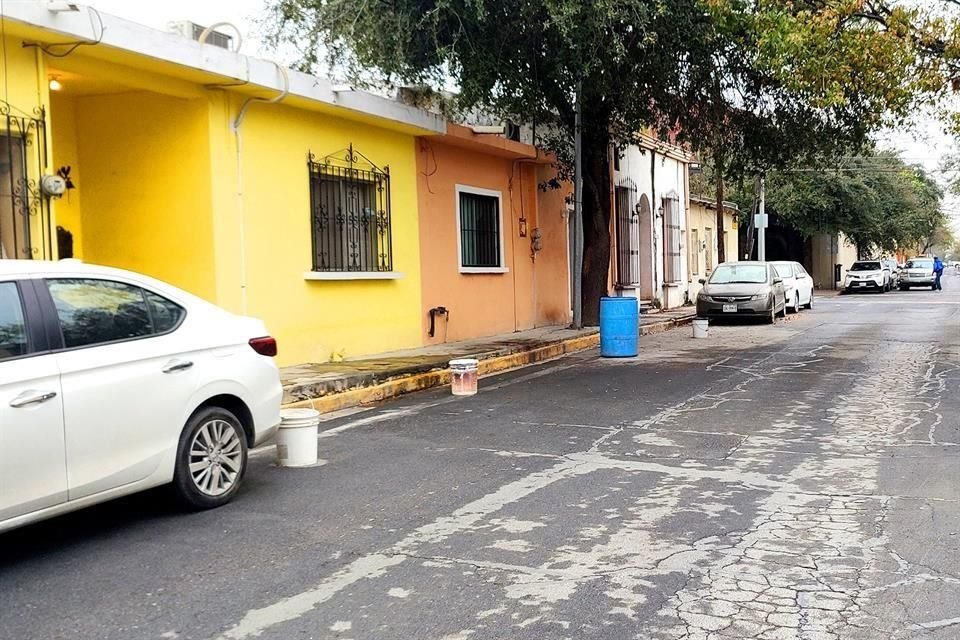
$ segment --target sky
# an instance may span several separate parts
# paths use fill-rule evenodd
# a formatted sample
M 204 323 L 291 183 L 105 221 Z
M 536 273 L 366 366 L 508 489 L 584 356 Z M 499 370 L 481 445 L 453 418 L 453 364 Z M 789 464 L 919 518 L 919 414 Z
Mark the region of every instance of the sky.
M 206 26 L 216 22 L 226 21 L 235 24 L 241 31 L 243 38 L 242 52 L 261 57 L 274 58 L 287 65 L 294 61 L 283 59 L 283 55 L 269 51 L 262 43 L 259 32 L 259 24 L 266 10 L 266 0 L 88 0 L 96 9 L 150 26 L 163 29 L 172 21 L 187 20 Z M 919 164 L 936 175 L 941 176 L 938 172 L 943 155 L 956 151 L 956 144 L 952 138 L 944 134 L 940 125 L 927 114 L 918 114 L 914 127 L 886 132 L 878 138 L 881 147 L 898 151 L 907 162 Z M 960 198 L 950 195 L 944 205 L 953 218 L 955 227 L 960 235 Z

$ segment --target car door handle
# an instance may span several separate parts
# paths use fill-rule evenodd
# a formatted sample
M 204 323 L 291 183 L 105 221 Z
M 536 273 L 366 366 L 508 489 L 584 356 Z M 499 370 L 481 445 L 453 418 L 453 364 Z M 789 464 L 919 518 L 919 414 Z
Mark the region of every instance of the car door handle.
M 29 390 L 20 394 L 10 401 L 9 406 L 13 408 L 21 408 L 36 404 L 39 404 L 50 400 L 56 397 L 58 393 L 50 391 L 45 392 L 43 391 Z
M 191 361 L 172 360 L 164 367 L 163 372 L 166 373 L 174 373 L 179 371 L 183 371 L 191 368 L 195 364 Z

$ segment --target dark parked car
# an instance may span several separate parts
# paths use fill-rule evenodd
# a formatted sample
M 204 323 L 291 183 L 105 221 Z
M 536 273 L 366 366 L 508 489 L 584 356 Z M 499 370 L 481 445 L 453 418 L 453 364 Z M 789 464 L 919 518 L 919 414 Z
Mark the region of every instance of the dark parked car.
M 786 297 L 783 282 L 771 263 L 750 261 L 723 263 L 716 267 L 709 279 L 700 281 L 704 286 L 697 300 L 697 315 L 703 318 L 734 317 L 749 317 L 762 318 L 771 324 L 775 323 L 777 315 L 786 315 Z

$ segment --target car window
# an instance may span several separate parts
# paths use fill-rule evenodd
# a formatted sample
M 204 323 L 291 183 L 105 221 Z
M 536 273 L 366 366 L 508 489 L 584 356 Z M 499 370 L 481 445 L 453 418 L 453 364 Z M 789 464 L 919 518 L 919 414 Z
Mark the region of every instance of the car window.
M 155 332 L 162 333 L 172 330 L 180 323 L 185 314 L 185 310 L 175 303 L 157 294 L 145 290 L 144 293 L 149 306 Z
M 911 269 L 932 269 L 934 265 L 933 259 L 915 259 L 913 260 L 909 260 L 906 265 L 906 268 Z
M 722 284 L 745 283 L 753 284 L 766 283 L 768 279 L 767 265 L 747 264 L 737 264 L 721 264 L 716 268 L 709 281 L 712 284 Z
M 878 271 L 882 270 L 880 262 L 872 261 L 867 261 L 863 262 L 856 262 L 851 266 L 850 271 Z
M 28 343 L 23 309 L 18 289 L 15 283 L 9 282 L 0 283 L 0 362 L 9 359 L 25 355 L 28 351 Z
M 807 276 L 807 273 L 802 265 L 796 262 L 794 266 L 797 278 L 802 278 Z
M 94 279 L 52 279 L 47 282 L 58 314 L 65 347 L 72 348 L 149 336 L 154 332 L 143 291 L 139 287 L 117 282 Z
M 777 275 L 782 278 L 793 278 L 795 274 L 791 265 L 787 264 L 773 264 Z

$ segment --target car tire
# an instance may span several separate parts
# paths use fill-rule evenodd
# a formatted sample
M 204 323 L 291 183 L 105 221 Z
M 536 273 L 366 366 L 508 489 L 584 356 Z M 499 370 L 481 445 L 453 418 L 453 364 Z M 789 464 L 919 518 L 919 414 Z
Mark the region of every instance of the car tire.
M 794 313 L 799 313 L 801 309 L 799 293 L 795 291 L 794 302 L 791 311 Z
M 775 325 L 777 318 L 776 306 L 775 303 L 771 305 L 771 309 L 769 315 L 764 320 L 765 323 L 769 325 Z
M 814 305 L 814 295 L 812 291 L 811 291 L 808 303 L 804 304 L 804 308 L 808 310 L 812 310 Z
M 216 508 L 230 501 L 238 491 L 247 466 L 247 445 L 245 432 L 239 420 L 231 411 L 218 407 L 205 407 L 194 413 L 188 421 L 179 440 L 172 488 L 177 498 L 185 508 L 196 510 Z
M 909 287 L 904 285 L 900 285 L 899 288 L 900 291 L 906 291 L 910 288 Z

